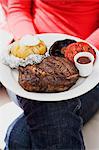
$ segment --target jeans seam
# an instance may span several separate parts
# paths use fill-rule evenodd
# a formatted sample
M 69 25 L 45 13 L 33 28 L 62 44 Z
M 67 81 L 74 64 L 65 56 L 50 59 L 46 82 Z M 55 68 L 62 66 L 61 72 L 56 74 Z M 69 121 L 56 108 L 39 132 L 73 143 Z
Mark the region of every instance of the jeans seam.
M 73 111 L 73 113 L 77 113 L 75 112 L 81 108 L 81 102 L 80 98 L 77 98 L 77 99 L 79 103 L 78 105 L 77 103 L 77 105 Z

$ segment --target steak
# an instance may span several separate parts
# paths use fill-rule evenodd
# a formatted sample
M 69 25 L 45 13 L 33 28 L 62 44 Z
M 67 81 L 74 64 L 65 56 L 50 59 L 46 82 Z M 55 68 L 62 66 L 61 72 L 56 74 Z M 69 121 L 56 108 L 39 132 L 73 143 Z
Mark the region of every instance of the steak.
M 31 92 L 59 92 L 67 90 L 72 86 L 75 84 L 79 77 L 79 73 L 77 69 L 73 63 L 71 62 L 66 58 L 60 57 L 50 56 L 46 58 L 39 64 L 31 65 L 29 65 L 25 67 L 19 67 L 19 83 L 23 88 L 24 89 Z

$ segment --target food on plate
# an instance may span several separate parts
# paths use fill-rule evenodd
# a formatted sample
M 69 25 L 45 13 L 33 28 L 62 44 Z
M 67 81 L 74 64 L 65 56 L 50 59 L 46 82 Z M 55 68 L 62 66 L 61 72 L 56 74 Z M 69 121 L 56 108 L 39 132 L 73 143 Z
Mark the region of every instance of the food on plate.
M 60 56 L 64 57 L 64 47 L 66 47 L 70 44 L 72 43 L 76 43 L 76 41 L 74 40 L 69 39 L 65 39 L 63 40 L 57 41 L 51 46 L 49 50 L 49 54 L 53 56 L 57 56 L 62 57 Z
M 65 51 L 65 57 L 69 59 L 70 61 L 74 62 L 74 57 L 77 53 L 82 52 L 91 52 L 89 53 L 93 54 L 93 55 L 96 60 L 96 54 L 93 48 L 88 44 L 84 42 L 76 42 L 78 43 L 74 43 L 69 45 L 65 48 L 64 47 Z
M 96 59 L 96 54 L 93 48 L 88 44 L 84 42 L 76 42 L 75 40 L 71 39 L 66 39 L 58 41 L 57 41 L 52 45 L 50 45 L 50 49 L 48 44 L 51 44 L 53 38 L 52 39 L 48 39 L 44 41 L 42 39 L 36 38 L 38 37 L 28 35 L 17 41 L 16 41 L 8 46 L 5 50 L 4 64 L 8 65 L 12 68 L 17 68 L 18 72 L 16 77 L 18 77 L 18 82 L 23 89 L 29 92 L 33 92 L 48 93 L 62 92 L 70 89 L 70 88 L 77 83 L 77 87 L 80 83 L 78 79 L 81 77 L 85 77 L 89 76 L 92 72 L 94 64 L 94 60 Z M 82 53 L 85 55 L 80 55 L 80 53 Z M 86 56 L 85 53 L 89 53 Z M 44 42 L 46 42 L 46 46 Z M 55 37 L 54 40 L 55 42 Z
M 79 77 L 79 72 L 73 63 L 71 62 L 66 58 L 60 57 L 50 56 L 46 58 L 39 64 L 31 65 L 29 65 L 25 67 L 19 67 L 19 80 L 18 78 L 19 83 L 23 88 L 24 89 L 31 92 L 59 92 L 67 90 L 73 86 L 75 84 Z
M 76 66 L 79 71 L 79 75 L 83 77 L 87 77 L 88 76 L 92 73 L 94 62 L 94 58 L 93 54 L 92 54 L 89 52 L 81 52 L 77 53 L 74 57 L 75 66 Z
M 15 56 L 16 57 L 24 59 L 26 59 L 29 55 L 34 54 L 44 55 L 46 53 L 47 49 L 46 45 L 45 45 L 44 41 L 41 40 L 36 37 L 32 36 L 27 36 L 25 37 L 24 37 L 18 41 L 14 43 L 10 50 L 10 54 Z
M 14 42 L 8 46 L 7 51 L 5 48 L 5 51 L 4 51 L 2 56 L 0 58 L 3 63 L 11 67 L 12 68 L 18 68 L 20 66 L 25 66 L 29 64 L 35 64 L 39 63 L 45 58 L 48 56 L 49 56 L 49 52 L 47 51 L 47 47 L 44 42 L 44 41 L 40 39 L 37 36 L 27 35 L 25 36 L 19 40 Z

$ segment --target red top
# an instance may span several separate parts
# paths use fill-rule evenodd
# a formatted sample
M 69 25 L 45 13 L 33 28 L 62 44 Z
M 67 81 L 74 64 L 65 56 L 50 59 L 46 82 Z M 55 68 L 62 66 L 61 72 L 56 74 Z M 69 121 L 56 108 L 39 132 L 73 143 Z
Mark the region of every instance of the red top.
M 83 39 L 85 39 L 89 37 L 90 36 L 89 40 L 99 48 L 99 28 L 98 30 L 99 24 L 98 20 L 99 18 L 99 0 L 9 0 L 8 3 L 8 21 L 11 32 L 13 33 L 15 38 L 17 39 L 21 37 L 26 34 L 43 33 L 56 32 L 60 33 L 64 33 L 79 37 Z M 93 34 L 92 35 L 92 36 L 89 35 Z

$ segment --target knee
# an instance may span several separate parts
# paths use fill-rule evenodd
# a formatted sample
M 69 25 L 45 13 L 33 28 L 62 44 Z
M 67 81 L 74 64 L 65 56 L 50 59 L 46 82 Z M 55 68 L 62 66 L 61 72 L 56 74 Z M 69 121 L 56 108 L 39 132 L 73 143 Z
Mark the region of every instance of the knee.
M 6 144 L 5 149 L 15 149 L 26 148 L 30 146 L 30 140 L 29 133 L 26 121 L 24 116 L 21 116 L 15 120 L 9 127 L 7 131 L 6 138 L 5 137 L 5 142 Z

